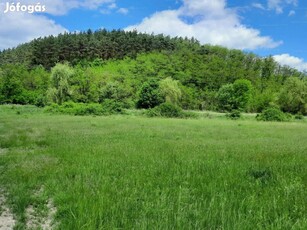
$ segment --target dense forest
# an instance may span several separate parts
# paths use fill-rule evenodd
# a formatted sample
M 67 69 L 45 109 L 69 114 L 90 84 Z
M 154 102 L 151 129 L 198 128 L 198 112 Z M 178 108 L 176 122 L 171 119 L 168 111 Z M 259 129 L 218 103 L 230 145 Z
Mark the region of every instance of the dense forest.
M 95 32 L 88 30 L 87 32 L 73 33 L 68 33 L 36 39 L 28 43 L 20 45 L 16 48 L 0 51 L 0 104 L 12 103 L 17 104 L 33 104 L 39 106 L 45 106 L 53 103 L 62 104 L 68 102 L 72 103 L 103 104 L 107 102 L 125 108 L 152 108 L 166 102 L 187 110 L 198 110 L 229 111 L 236 110 L 248 112 L 260 112 L 269 107 L 275 107 L 290 113 L 307 115 L 307 87 L 306 74 L 290 67 L 279 65 L 271 56 L 263 58 L 252 53 L 210 45 L 201 45 L 196 39 L 178 38 L 172 38 L 161 35 L 151 35 L 134 32 L 100 30 Z

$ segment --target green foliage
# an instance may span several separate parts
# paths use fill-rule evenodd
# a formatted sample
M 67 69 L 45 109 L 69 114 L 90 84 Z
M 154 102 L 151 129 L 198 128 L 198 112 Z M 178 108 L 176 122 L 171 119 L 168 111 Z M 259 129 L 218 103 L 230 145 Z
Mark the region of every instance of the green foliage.
M 125 85 L 116 81 L 117 82 L 109 82 L 104 86 L 100 89 L 100 91 L 99 102 L 102 103 L 107 100 L 112 100 L 116 102 L 121 103 L 124 107 L 129 108 L 134 106 L 131 106 L 131 102 L 129 99 L 132 95 L 132 90 L 129 86 L 125 86 Z
M 86 31 L 75 33 L 76 32 L 60 34 L 57 36 L 50 36 L 43 38 L 39 38 L 13 49 L 4 50 L 4 51 L 0 53 L 0 63 L 19 63 L 31 67 L 41 65 L 50 70 L 56 63 L 66 61 L 74 65 L 80 63 L 87 66 L 89 61 L 93 61 L 93 65 L 99 65 L 101 60 L 114 59 L 122 59 L 127 56 L 135 58 L 138 53 L 140 53 L 152 51 L 173 50 L 177 47 L 194 45 L 198 44 L 197 41 L 193 40 L 166 37 L 161 35 L 152 35 L 139 33 L 135 31 L 114 30 L 110 31 L 103 29 L 89 33 Z
M 55 103 L 61 104 L 69 99 L 72 93 L 70 89 L 70 79 L 73 75 L 74 73 L 73 69 L 66 64 L 57 64 L 56 66 L 52 68 L 51 75 L 51 87 L 48 91 L 47 94 L 50 100 Z
M 242 110 L 246 109 L 251 97 L 252 93 L 252 86 L 250 81 L 245 79 L 239 79 L 241 80 L 237 80 L 232 84 L 227 84 L 222 86 L 218 92 L 217 97 L 217 98 L 219 102 L 219 106 L 222 111 L 241 110 Z
M 180 85 L 181 96 L 180 101 L 180 106 L 184 109 L 188 109 L 197 110 L 199 109 L 199 105 L 200 103 L 197 97 L 197 90 L 194 88 L 189 87 L 182 85 Z
M 281 110 L 275 107 L 272 107 L 265 109 L 262 113 L 257 115 L 256 119 L 260 121 L 280 121 L 278 122 L 289 121 L 291 119 L 291 115 L 283 113 Z
M 119 114 L 123 113 L 123 107 L 121 103 L 111 100 L 107 100 L 101 104 L 93 103 L 84 104 L 84 103 L 65 102 L 61 105 L 53 103 L 45 108 L 46 113 L 47 112 L 54 113 L 59 113 L 66 114 L 83 116 L 90 115 L 98 115 L 96 116 L 106 115 Z
M 105 115 L 103 107 L 99 104 L 95 104 L 91 103 L 89 104 L 85 104 L 81 106 L 79 105 L 77 109 L 75 111 L 74 115 L 84 116 L 87 115 Z
M 110 100 L 106 100 L 101 104 L 103 108 L 103 110 L 105 115 L 118 114 L 123 113 L 124 111 L 124 104 L 121 102 L 114 100 L 108 99 Z
M 237 120 L 241 118 L 242 116 L 240 111 L 238 110 L 232 110 L 231 112 L 226 114 L 226 117 L 233 120 Z
M 0 94 L 1 104 L 7 103 L 22 104 L 26 104 L 26 99 L 23 94 L 24 90 L 21 79 L 23 74 L 25 73 L 25 69 L 22 66 L 18 65 L 15 66 L 11 65 L 6 65 L 8 66 L 4 66 L 0 72 Z
M 79 66 L 74 68 L 74 73 L 71 79 L 70 78 L 71 86 L 71 91 L 72 93 L 71 98 L 74 102 L 91 103 L 97 103 L 99 100 L 99 87 L 97 84 L 97 77 L 93 72 L 91 69 L 87 69 L 87 68 L 84 69 Z
M 161 91 L 161 96 L 164 97 L 165 101 L 166 102 L 178 105 L 182 95 L 181 90 L 179 86 L 178 81 L 168 77 L 160 81 L 159 85 L 160 93 Z
M 165 102 L 158 106 L 150 110 L 149 109 L 148 115 L 151 116 L 155 116 L 170 117 L 168 118 L 174 117 L 174 118 L 178 117 L 182 117 L 183 113 L 182 109 L 179 107 L 175 105 L 168 102 Z
M 259 112 L 273 104 L 278 104 L 283 111 L 294 113 L 300 112 L 306 115 L 306 98 L 304 94 L 305 88 L 298 85 L 291 86 L 287 81 L 288 78 L 302 79 L 307 75 L 291 68 L 278 65 L 272 57 L 262 58 L 254 54 L 212 45 L 201 45 L 194 39 L 172 38 L 160 35 L 151 35 L 134 32 L 100 30 L 75 33 L 65 33 L 56 37 L 52 36 L 37 39 L 31 42 L 12 49 L 0 52 L 0 103 L 8 103 L 31 104 L 43 106 L 49 103 L 63 103 L 70 100 L 76 103 L 102 103 L 106 100 L 112 100 L 123 103 L 124 108 L 152 108 L 166 101 L 177 105 L 184 109 L 226 111 L 239 110 L 249 112 Z M 280 92 L 284 85 L 284 91 Z
M 283 88 L 280 93 L 279 97 L 278 102 L 282 110 L 293 114 L 300 113 L 304 115 L 307 115 L 307 83 L 305 80 L 301 80 L 293 77 L 288 79 L 285 83 Z
M 46 81 L 46 74 L 45 70 L 39 67 L 33 70 L 29 71 L 22 65 L 4 65 L 0 71 L 0 104 L 8 103 L 19 104 L 24 104 L 41 105 L 44 94 L 48 84 Z
M 304 120 L 304 115 L 303 115 L 300 113 L 299 113 L 295 115 L 295 119 L 298 120 Z
M 149 108 L 153 108 L 158 105 L 162 103 L 163 101 L 162 97 L 160 93 L 159 86 L 158 82 L 155 80 L 149 80 L 143 84 L 140 90 L 138 102 L 137 100 L 137 108 L 143 108 L 147 109 Z
M 235 103 L 234 109 L 243 109 L 243 110 L 247 108 L 248 104 L 250 101 L 252 93 L 252 85 L 250 81 L 245 79 L 238 79 L 240 80 L 236 80 L 233 84 L 234 91 Z
M 250 111 L 259 113 L 263 111 L 265 109 L 275 104 L 276 100 L 276 97 L 274 91 L 268 90 L 267 90 L 263 92 L 254 92 L 254 93 L 251 100 L 250 107 Z
M 49 75 L 43 68 L 39 67 L 31 70 L 27 70 L 24 65 L 15 65 L 11 64 L 9 65 L 4 65 L 0 70 L 0 104 L 8 103 L 19 104 L 24 104 L 41 105 L 42 103 L 41 97 L 44 97 L 46 90 L 48 87 L 48 81 Z
M 219 105 L 219 108 L 223 111 L 230 111 L 234 109 L 235 109 L 235 105 L 236 103 L 235 98 L 235 94 L 233 84 L 226 84 L 221 87 L 218 92 L 217 97 Z
M 168 102 L 165 102 L 154 108 L 149 110 L 146 112 L 147 116 L 152 117 L 158 117 L 177 118 L 196 118 L 197 116 L 197 115 L 191 112 L 186 112 L 182 110 L 179 106 L 172 104 Z

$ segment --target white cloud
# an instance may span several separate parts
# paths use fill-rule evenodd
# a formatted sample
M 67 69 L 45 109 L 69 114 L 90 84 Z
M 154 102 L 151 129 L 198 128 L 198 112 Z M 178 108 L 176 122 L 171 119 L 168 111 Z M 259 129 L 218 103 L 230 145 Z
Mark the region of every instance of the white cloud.
M 269 37 L 260 35 L 260 31 L 246 26 L 241 23 L 239 15 L 233 10 L 226 7 L 226 0 L 183 0 L 183 5 L 179 8 L 175 10 L 167 10 L 158 12 L 144 19 L 140 24 L 129 26 L 126 30 L 135 30 L 142 32 L 151 33 L 153 32 L 157 34 L 161 33 L 173 36 L 193 37 L 197 39 L 202 43 L 208 43 L 218 45 L 222 45 L 230 48 L 245 49 L 253 50 L 259 48 L 274 48 L 282 43 L 274 41 Z
M 268 0 L 268 9 L 271 10 L 275 10 L 277 14 L 279 14 L 283 13 L 283 9 L 286 5 L 290 5 L 297 6 L 298 2 L 298 0 Z
M 110 13 L 115 12 L 125 15 L 129 13 L 129 10 L 126 8 L 118 8 L 118 7 L 115 3 L 111 3 L 111 4 L 106 7 L 108 8 L 101 9 L 99 12 L 103 14 L 112 14 Z
M 204 15 L 204 13 L 209 16 L 216 15 L 216 16 L 220 16 L 224 15 L 226 6 L 226 1 L 224 0 L 217 0 L 213 1 L 209 0 L 183 0 L 184 4 L 184 5 L 180 10 L 184 13 L 189 16 L 200 15 Z
M 116 9 L 117 7 L 118 6 L 114 3 L 110 3 L 112 4 L 108 5 L 108 8 L 111 9 Z
M 301 71 L 307 71 L 307 61 L 306 63 L 303 59 L 296 57 L 292 56 L 288 54 L 283 54 L 279 55 L 272 56 L 276 61 L 282 65 L 286 65 L 297 69 Z
M 4 5 L 0 3 L 0 26 L 1 24 L 0 31 L 0 50 L 16 46 L 21 43 L 24 43 L 30 41 L 35 38 L 50 35 L 56 35 L 62 33 L 67 30 L 60 25 L 57 24 L 53 21 L 42 15 L 37 15 L 19 12 L 3 13 L 4 9 Z
M 265 10 L 265 8 L 262 4 L 258 3 L 252 3 L 252 7 L 257 8 L 263 10 Z
M 106 15 L 111 14 L 111 10 L 109 9 L 101 9 L 99 12 L 102 14 Z
M 0 50 L 17 46 L 18 44 L 28 42 L 35 38 L 42 37 L 50 35 L 57 35 L 67 30 L 63 27 L 52 20 L 48 18 L 46 14 L 32 14 L 20 12 L 12 12 L 4 13 L 6 7 L 6 3 L 0 3 Z M 43 0 L 40 5 L 45 5 L 46 9 L 45 13 L 53 15 L 63 15 L 67 14 L 70 10 L 78 8 L 83 8 L 92 10 L 96 10 L 101 8 L 105 6 L 108 10 L 116 9 L 116 0 Z M 24 0 L 19 2 L 23 5 L 35 5 L 38 3 L 37 0 Z
M 117 11 L 118 13 L 123 14 L 125 15 L 129 13 L 129 10 L 126 8 L 119 8 Z
M 85 0 L 81 1 L 81 0 L 78 1 L 74 0 L 70 0 L 73 2 L 78 2 L 78 8 L 85 8 L 92 9 L 96 9 L 105 4 L 107 4 L 111 3 L 111 5 L 116 1 L 114 0 Z M 67 2 L 67 0 L 64 1 Z M 115 6 L 116 8 L 116 5 Z
M 283 10 L 281 6 L 281 0 L 268 0 L 268 8 L 272 10 L 275 10 L 277 14 L 283 13 Z
M 290 17 L 295 15 L 297 13 L 293 10 L 291 10 L 288 15 Z

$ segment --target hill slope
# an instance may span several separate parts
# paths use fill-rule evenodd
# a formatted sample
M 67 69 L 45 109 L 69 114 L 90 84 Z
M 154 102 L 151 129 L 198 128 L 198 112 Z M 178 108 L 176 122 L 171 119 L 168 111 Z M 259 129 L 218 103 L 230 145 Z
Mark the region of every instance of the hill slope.
M 55 37 L 51 36 L 37 39 L 12 49 L 1 51 L 0 56 L 0 103 L 11 103 L 45 105 L 51 102 L 61 103 L 67 101 L 90 103 L 101 103 L 108 100 L 124 103 L 126 108 L 133 108 L 143 99 L 141 95 L 161 94 L 161 101 L 169 101 L 185 109 L 230 110 L 237 107 L 242 110 L 254 112 L 258 112 L 271 105 L 278 106 L 285 111 L 293 113 L 299 112 L 307 114 L 307 99 L 304 93 L 307 86 L 305 74 L 286 66 L 281 66 L 271 57 L 262 58 L 252 53 L 248 53 L 238 50 L 229 49 L 218 46 L 200 45 L 195 39 L 172 38 L 159 35 L 140 34 L 136 32 L 112 31 L 101 30 L 94 32 L 90 30 L 86 32 L 65 34 Z M 251 84 L 248 98 L 237 95 L 234 83 L 240 80 L 244 80 L 242 88 Z M 58 69 L 62 80 L 54 82 Z M 238 107 L 241 103 L 242 98 L 249 103 L 244 103 L 244 108 Z M 178 94 L 175 102 L 172 98 L 174 92 Z M 151 102 L 146 102 L 150 107 L 156 104 Z

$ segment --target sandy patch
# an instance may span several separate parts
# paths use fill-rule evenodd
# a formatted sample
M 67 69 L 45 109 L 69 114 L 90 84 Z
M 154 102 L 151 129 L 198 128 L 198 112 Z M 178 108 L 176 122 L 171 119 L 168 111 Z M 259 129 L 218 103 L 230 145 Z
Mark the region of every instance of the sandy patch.
M 15 224 L 14 216 L 13 215 L 9 208 L 6 205 L 6 200 L 4 196 L 3 197 L 3 193 L 0 189 L 0 230 L 12 230 Z
M 26 210 L 26 215 L 27 221 L 26 223 L 27 229 L 36 229 L 49 230 L 53 229 L 56 225 L 54 222 L 54 218 L 57 211 L 56 207 L 54 205 L 52 200 L 48 199 L 47 203 L 45 205 L 47 212 L 41 213 L 39 211 L 36 206 L 30 205 Z M 34 192 L 34 196 L 40 196 L 43 192 L 43 188 L 40 189 L 40 190 L 35 193 Z

